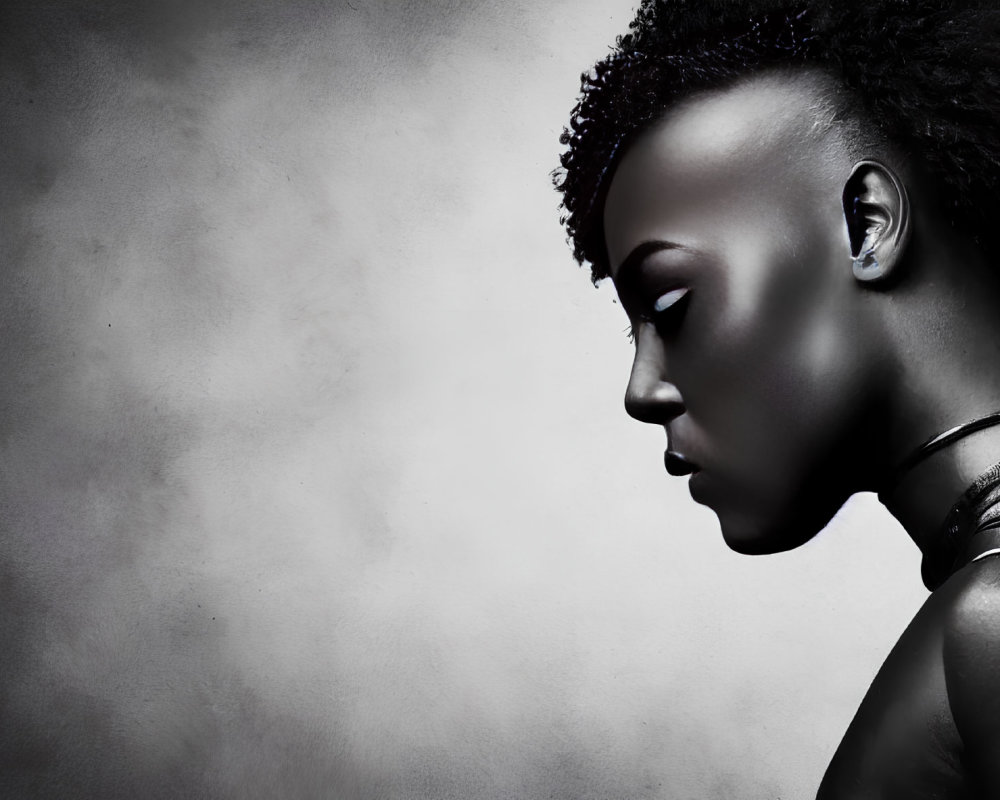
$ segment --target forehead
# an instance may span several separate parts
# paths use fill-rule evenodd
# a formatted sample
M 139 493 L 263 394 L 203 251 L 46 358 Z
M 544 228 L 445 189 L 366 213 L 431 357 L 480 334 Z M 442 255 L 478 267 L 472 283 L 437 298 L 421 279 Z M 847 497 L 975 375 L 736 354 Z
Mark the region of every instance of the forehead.
M 709 214 L 718 221 L 719 216 L 729 214 L 733 224 L 745 219 L 748 208 L 763 213 L 777 204 L 791 209 L 807 207 L 832 191 L 836 194 L 852 163 L 839 126 L 834 121 L 829 87 L 823 76 L 776 73 L 752 77 L 729 87 L 691 97 L 671 109 L 632 144 L 614 173 L 604 208 L 605 235 L 612 273 L 630 249 L 647 238 L 673 239 L 683 230 L 692 235 Z

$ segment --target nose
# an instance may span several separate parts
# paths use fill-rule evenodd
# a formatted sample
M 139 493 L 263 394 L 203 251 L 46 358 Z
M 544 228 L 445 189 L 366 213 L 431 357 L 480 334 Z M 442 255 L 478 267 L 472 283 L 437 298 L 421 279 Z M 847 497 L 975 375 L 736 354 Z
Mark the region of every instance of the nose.
M 641 324 L 636 334 L 636 347 L 635 356 L 625 396 L 625 407 L 628 414 L 639 421 L 655 424 L 665 424 L 684 413 L 685 407 L 679 391 L 675 385 L 666 380 L 666 354 L 663 341 L 651 324 Z

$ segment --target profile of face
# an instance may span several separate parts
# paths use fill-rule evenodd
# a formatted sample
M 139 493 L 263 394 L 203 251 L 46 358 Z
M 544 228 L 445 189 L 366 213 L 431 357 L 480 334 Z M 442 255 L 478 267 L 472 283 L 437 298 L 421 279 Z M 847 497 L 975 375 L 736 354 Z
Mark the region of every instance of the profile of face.
M 716 512 L 728 546 L 745 553 L 775 552 L 798 546 L 819 531 L 852 493 L 868 487 L 863 467 L 873 412 L 879 402 L 880 369 L 868 299 L 872 293 L 852 273 L 852 248 L 844 213 L 843 192 L 856 162 L 822 98 L 822 84 L 778 73 L 758 76 L 681 102 L 631 144 L 613 174 L 604 209 L 604 232 L 612 278 L 632 325 L 636 354 L 626 393 L 626 408 L 633 417 L 666 429 L 668 471 L 690 475 L 691 496 Z

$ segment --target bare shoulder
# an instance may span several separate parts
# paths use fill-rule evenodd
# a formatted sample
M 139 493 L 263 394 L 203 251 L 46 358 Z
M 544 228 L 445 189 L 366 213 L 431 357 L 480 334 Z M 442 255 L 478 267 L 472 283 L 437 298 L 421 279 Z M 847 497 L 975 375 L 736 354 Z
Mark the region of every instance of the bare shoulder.
M 968 680 L 978 677 L 988 677 L 1000 686 L 1000 600 L 1000 557 L 993 557 L 970 565 L 954 576 L 955 588 L 947 586 L 947 607 L 944 616 L 944 657 L 946 670 L 955 672 L 954 676 L 949 674 L 949 692 L 954 688 L 960 695 L 967 694 L 972 687 Z M 956 680 L 954 687 L 950 684 L 953 676 Z
M 959 580 L 954 592 L 949 594 L 949 607 L 944 619 L 943 658 L 949 704 L 971 768 L 996 796 L 1000 791 L 1000 557 L 991 557 L 967 567 L 953 578 Z
M 895 645 L 874 680 L 837 751 L 820 788 L 819 800 L 860 800 L 864 798 L 904 798 L 908 800 L 940 798 L 1000 797 L 1000 558 L 988 558 L 959 570 L 930 595 Z
M 973 570 L 963 570 L 930 595 L 897 641 L 873 681 L 832 760 L 819 789 L 818 800 L 866 800 L 877 798 L 904 798 L 908 800 L 968 797 L 967 782 L 971 777 L 962 761 L 963 744 L 952 717 L 942 656 L 945 634 L 955 608 L 965 601 L 966 585 Z

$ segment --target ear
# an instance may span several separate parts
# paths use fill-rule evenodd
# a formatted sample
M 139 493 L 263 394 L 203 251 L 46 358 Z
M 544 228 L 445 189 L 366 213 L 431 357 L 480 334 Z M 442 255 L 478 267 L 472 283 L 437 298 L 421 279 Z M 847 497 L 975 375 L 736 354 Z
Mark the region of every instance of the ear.
M 908 197 L 903 183 L 890 168 L 876 161 L 864 160 L 855 165 L 844 189 L 843 206 L 850 242 L 854 276 L 859 282 L 876 283 L 898 276 L 910 235 L 910 211 Z

